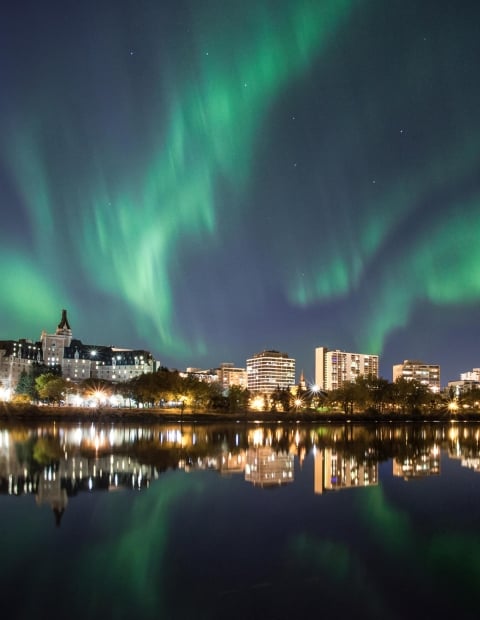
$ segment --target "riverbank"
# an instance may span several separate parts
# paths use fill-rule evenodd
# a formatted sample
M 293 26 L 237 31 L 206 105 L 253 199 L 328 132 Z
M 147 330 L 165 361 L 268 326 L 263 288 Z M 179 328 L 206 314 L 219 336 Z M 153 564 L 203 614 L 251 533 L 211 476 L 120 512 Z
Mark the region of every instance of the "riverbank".
M 454 413 L 448 412 L 410 413 L 406 414 L 389 412 L 385 413 L 369 412 L 356 413 L 347 415 L 337 412 L 256 412 L 249 411 L 245 412 L 227 413 L 181 411 L 177 409 L 155 409 L 85 408 L 50 406 L 18 405 L 7 403 L 0 403 L 0 422 L 5 421 L 60 421 L 74 423 L 83 423 L 87 422 L 98 423 L 200 423 L 221 422 L 272 423 L 359 423 L 372 422 L 376 423 L 415 422 L 480 422 L 480 413 Z

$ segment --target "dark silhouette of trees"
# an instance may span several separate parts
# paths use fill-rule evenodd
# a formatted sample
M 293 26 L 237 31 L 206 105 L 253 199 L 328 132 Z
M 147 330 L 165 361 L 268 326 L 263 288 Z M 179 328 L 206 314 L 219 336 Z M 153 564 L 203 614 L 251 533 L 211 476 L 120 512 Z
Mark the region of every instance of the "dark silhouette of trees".
M 393 385 L 393 401 L 397 408 L 399 407 L 402 413 L 412 413 L 419 412 L 423 405 L 427 404 L 431 396 L 431 393 L 425 385 L 414 379 L 410 380 L 400 377 L 395 382 Z
M 480 410 L 480 388 L 472 388 L 461 393 L 458 399 L 458 407 L 462 410 L 477 412 Z
M 292 394 L 288 388 L 284 388 L 282 389 L 279 385 L 271 395 L 270 398 L 272 405 L 272 411 L 283 410 L 281 411 L 287 412 L 292 408 L 293 398 Z

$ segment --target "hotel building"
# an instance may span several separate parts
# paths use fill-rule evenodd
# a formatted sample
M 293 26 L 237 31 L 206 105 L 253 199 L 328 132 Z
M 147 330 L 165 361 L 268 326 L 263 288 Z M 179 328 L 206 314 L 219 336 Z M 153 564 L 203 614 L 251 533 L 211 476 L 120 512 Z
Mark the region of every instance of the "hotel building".
M 52 335 L 43 330 L 38 343 L 23 339 L 16 341 L 0 341 L 0 380 L 3 398 L 7 400 L 12 396 L 23 370 L 29 372 L 35 367 L 44 367 L 44 372 L 55 371 L 73 382 L 91 378 L 100 379 L 115 382 L 123 382 L 145 373 L 154 372 L 156 363 L 149 351 L 127 349 L 101 345 L 86 345 L 73 337 L 66 310 L 63 310 L 60 322 Z
M 330 350 L 326 347 L 317 347 L 315 350 L 315 382 L 319 389 L 328 391 L 340 388 L 346 383 L 354 382 L 357 377 L 371 375 L 378 378 L 379 359 L 378 355 L 345 352 L 340 350 Z
M 283 353 L 273 350 L 267 350 L 256 354 L 246 362 L 247 376 L 247 388 L 252 392 L 267 394 L 273 393 L 277 388 L 284 389 L 289 389 L 295 385 L 295 359 L 290 358 L 287 353 Z

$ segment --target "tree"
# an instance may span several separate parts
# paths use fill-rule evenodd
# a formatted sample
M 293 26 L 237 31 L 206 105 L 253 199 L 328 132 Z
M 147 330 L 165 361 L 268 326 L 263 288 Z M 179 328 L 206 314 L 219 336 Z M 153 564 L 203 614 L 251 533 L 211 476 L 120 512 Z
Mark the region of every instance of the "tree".
M 35 383 L 35 379 L 32 373 L 28 373 L 23 369 L 20 375 L 19 380 L 15 389 L 15 394 L 19 396 L 23 396 L 28 398 L 28 400 L 35 400 L 37 397 L 37 392 Z
M 427 387 L 415 379 L 411 380 L 406 379 L 403 377 L 398 377 L 393 386 L 393 400 L 401 409 L 402 413 L 408 412 L 410 413 L 417 412 L 422 406 L 428 402 L 430 393 Z
M 228 411 L 234 413 L 239 410 L 244 411 L 248 408 L 248 404 L 250 396 L 250 394 L 248 390 L 236 385 L 232 385 L 234 386 L 230 386 L 229 391 L 227 397 L 227 407 Z
M 176 399 L 181 401 L 182 403 L 186 401 L 190 403 L 192 408 L 196 410 L 201 409 L 205 409 L 208 405 L 213 397 L 214 393 L 218 393 L 218 388 L 217 384 L 212 384 L 198 379 L 197 377 L 190 375 L 184 378 L 178 377 L 175 387 L 178 392 Z
M 345 383 L 342 387 L 338 388 L 330 393 L 330 397 L 332 404 L 337 403 L 337 402 L 341 404 L 343 411 L 346 415 L 354 413 L 354 406 L 356 399 L 356 386 L 352 383 Z
M 153 406 L 155 402 L 161 399 L 162 392 L 158 376 L 158 373 L 146 373 L 134 378 L 128 382 L 127 387 L 134 400 L 139 404 Z
M 461 393 L 459 399 L 459 406 L 468 410 L 471 409 L 478 412 L 480 405 L 480 389 L 475 387 Z
M 390 382 L 383 378 L 372 375 L 369 375 L 363 378 L 363 382 L 368 395 L 367 398 L 368 406 L 375 411 L 382 413 L 384 410 L 387 404 L 391 403 L 392 399 L 392 391 Z
M 50 403 L 55 403 L 59 404 L 61 400 L 64 400 L 66 390 L 68 386 L 68 382 L 63 378 L 51 373 L 45 373 L 36 378 L 35 383 L 40 400 L 45 400 Z
M 277 406 L 279 406 L 282 411 L 287 412 L 290 410 L 293 398 L 291 393 L 288 388 L 281 388 L 278 384 L 277 387 L 271 395 L 272 407 L 272 411 L 277 411 Z

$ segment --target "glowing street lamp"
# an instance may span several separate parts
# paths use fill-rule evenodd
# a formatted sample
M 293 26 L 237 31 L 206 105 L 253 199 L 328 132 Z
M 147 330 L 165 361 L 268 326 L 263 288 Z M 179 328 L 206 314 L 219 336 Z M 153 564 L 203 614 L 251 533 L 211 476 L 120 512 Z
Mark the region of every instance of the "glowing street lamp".
M 251 407 L 255 410 L 260 411 L 263 409 L 264 405 L 264 399 L 260 396 L 256 396 L 251 403 Z

